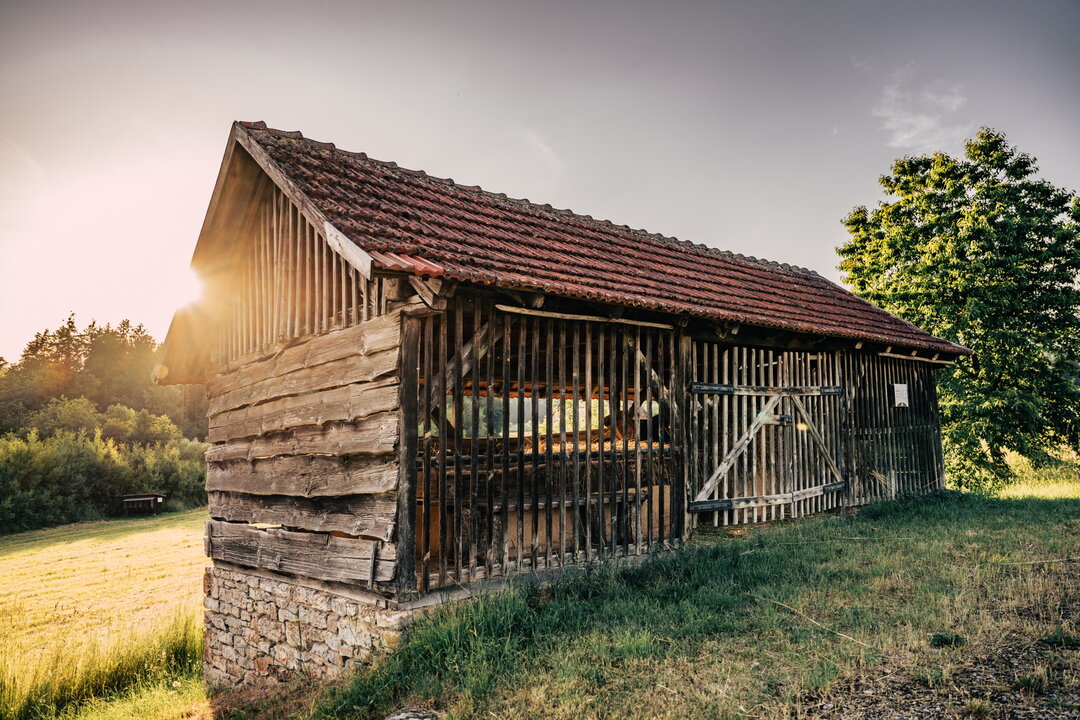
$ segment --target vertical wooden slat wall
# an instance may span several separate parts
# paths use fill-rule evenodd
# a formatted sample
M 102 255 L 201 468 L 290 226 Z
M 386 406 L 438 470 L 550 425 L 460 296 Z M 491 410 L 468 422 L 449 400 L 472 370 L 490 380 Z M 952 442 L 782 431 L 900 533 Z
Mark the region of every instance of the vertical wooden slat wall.
M 445 312 L 422 318 L 419 333 L 418 431 L 416 522 L 418 528 L 416 556 L 420 589 L 433 589 L 516 571 L 562 567 L 596 559 L 639 554 L 671 546 L 679 537 L 681 525 L 675 449 L 679 413 L 673 404 L 678 391 L 674 375 L 678 360 L 674 338 L 662 329 L 503 313 L 481 300 L 454 299 Z
M 423 490 L 417 497 L 417 526 L 424 529 L 416 555 L 421 588 L 436 588 L 517 571 L 548 568 L 666 548 L 686 536 L 686 498 L 694 498 L 757 418 L 765 423 L 710 494 L 725 507 L 703 514 L 689 514 L 691 524 L 737 525 L 800 517 L 870 500 L 941 487 L 942 477 L 932 369 L 919 363 L 880 357 L 874 353 L 789 351 L 692 340 L 674 330 L 496 311 L 484 301 L 458 298 L 443 313 L 424 318 L 420 353 L 421 439 L 416 465 Z M 911 408 L 893 408 L 890 399 L 897 383 L 908 383 Z M 690 392 L 692 382 L 730 388 L 714 394 Z
M 853 354 L 846 357 L 847 371 L 853 389 L 850 425 L 850 464 L 852 480 L 851 499 L 852 504 L 863 504 L 877 500 L 924 493 L 944 487 L 944 471 L 941 444 L 940 424 L 933 364 L 865 353 Z M 907 385 L 908 407 L 896 407 L 895 385 Z
M 922 493 L 943 487 L 940 435 L 932 365 L 864 352 L 792 352 L 697 340 L 689 355 L 688 368 L 693 382 L 713 387 L 689 393 L 688 482 L 690 498 L 694 498 L 755 421 L 762 416 L 764 423 L 744 450 L 733 457 L 730 468 L 708 495 L 707 510 L 693 514 L 694 524 L 735 525 L 804 516 L 883 498 Z M 908 385 L 909 408 L 894 407 L 894 385 Z M 788 393 L 795 395 L 807 413 L 804 418 L 793 398 L 782 396 L 769 415 L 763 415 L 771 397 Z
M 227 366 L 250 361 L 253 357 L 292 339 L 352 326 L 385 313 L 386 299 L 382 295 L 383 279 L 366 280 L 330 248 L 321 229 L 313 226 L 277 187 L 271 187 L 261 201 L 246 235 L 252 244 L 243 250 L 227 320 L 222 326 L 221 343 L 216 359 L 219 365 Z

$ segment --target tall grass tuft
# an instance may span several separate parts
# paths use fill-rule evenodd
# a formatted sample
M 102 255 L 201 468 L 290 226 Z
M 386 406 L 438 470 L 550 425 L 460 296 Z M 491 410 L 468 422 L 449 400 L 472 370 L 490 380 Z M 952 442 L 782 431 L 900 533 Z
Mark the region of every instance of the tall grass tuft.
M 43 657 L 34 658 L 13 643 L 0 640 L 0 720 L 29 720 L 52 716 L 61 711 L 91 699 L 112 696 L 141 684 L 196 675 L 201 671 L 203 636 L 201 618 L 186 612 L 154 632 L 133 636 L 120 644 L 62 647 Z
M 380 712 L 385 713 L 406 697 L 439 698 L 456 695 L 479 701 L 499 683 L 506 680 L 508 669 L 519 667 L 524 656 L 535 651 L 546 637 L 579 628 L 587 615 L 595 610 L 589 599 L 608 594 L 619 585 L 615 571 L 602 567 L 585 571 L 544 586 L 526 584 L 498 593 L 481 596 L 470 602 L 449 605 L 417 620 L 409 630 L 408 641 L 392 653 L 375 661 L 373 668 L 355 678 L 345 687 L 331 692 L 316 710 L 315 718 L 371 717 Z

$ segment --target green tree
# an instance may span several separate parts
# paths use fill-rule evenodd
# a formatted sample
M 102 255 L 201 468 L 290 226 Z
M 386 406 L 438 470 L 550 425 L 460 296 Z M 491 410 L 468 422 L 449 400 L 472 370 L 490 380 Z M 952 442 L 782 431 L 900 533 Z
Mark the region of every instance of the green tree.
M 947 466 L 951 480 L 960 487 L 992 488 L 1010 479 L 1003 452 L 1008 449 L 1038 461 L 1062 444 L 1080 446 L 1080 198 L 1037 177 L 1035 159 L 1008 144 L 1003 134 L 984 127 L 966 145 L 962 159 L 944 153 L 899 159 L 880 181 L 889 197 L 872 210 L 856 206 L 844 221 L 851 239 L 839 249 L 845 280 L 862 297 L 942 337 L 971 348 L 977 353 L 938 375 Z
M 35 429 L 43 436 L 50 436 L 59 431 L 92 433 L 101 423 L 101 417 L 93 402 L 83 397 L 69 399 L 65 397 L 51 399 L 42 409 L 32 412 L 27 421 L 27 426 Z
M 41 411 L 51 400 L 65 396 L 70 398 L 85 397 L 99 409 L 119 404 L 135 410 L 144 410 L 154 415 L 167 415 L 186 437 L 200 437 L 206 434 L 206 400 L 203 392 L 182 387 L 159 387 L 151 382 L 151 371 L 159 359 L 161 349 L 144 327 L 123 319 L 116 327 L 92 322 L 81 332 L 71 315 L 59 328 L 38 333 L 27 345 L 16 364 L 0 364 L 0 432 L 21 430 L 36 412 Z M 155 435 L 146 428 L 143 437 L 156 437 L 169 434 L 166 428 L 159 427 Z M 125 421 L 117 416 L 112 428 L 119 434 Z

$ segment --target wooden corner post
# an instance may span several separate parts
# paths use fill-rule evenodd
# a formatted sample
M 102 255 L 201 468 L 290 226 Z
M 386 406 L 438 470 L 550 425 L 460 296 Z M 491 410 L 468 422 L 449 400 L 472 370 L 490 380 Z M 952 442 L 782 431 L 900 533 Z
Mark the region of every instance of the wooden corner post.
M 399 595 L 414 595 L 417 587 L 416 570 L 416 507 L 417 475 L 416 468 L 418 413 L 418 365 L 419 359 L 420 319 L 402 315 L 400 373 L 400 428 L 398 452 L 397 537 L 397 589 Z
M 677 461 L 676 470 L 676 479 L 679 484 L 678 491 L 672 493 L 672 503 L 679 503 L 672 508 L 672 519 L 678 518 L 679 525 L 677 534 L 673 531 L 672 535 L 685 542 L 689 538 L 691 523 L 689 509 L 690 491 L 690 466 L 694 459 L 691 455 L 692 447 L 689 441 L 689 431 L 693 400 L 689 391 L 691 378 L 689 364 L 693 347 L 693 340 L 680 326 L 675 333 L 675 363 L 673 383 L 673 393 L 678 406 L 674 416 L 677 422 L 676 426 L 672 428 L 674 437 L 678 443 L 678 447 L 672 449 Z

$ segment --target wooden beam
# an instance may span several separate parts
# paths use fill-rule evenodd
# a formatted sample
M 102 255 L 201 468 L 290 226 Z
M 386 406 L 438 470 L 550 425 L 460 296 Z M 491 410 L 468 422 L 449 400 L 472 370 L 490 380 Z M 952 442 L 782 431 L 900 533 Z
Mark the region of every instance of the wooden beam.
M 401 381 L 398 420 L 402 429 L 399 434 L 398 453 L 399 472 L 397 512 L 397 586 L 400 593 L 415 592 L 417 584 L 415 568 L 416 548 L 416 510 L 417 482 L 416 461 L 418 445 L 418 380 L 420 337 L 420 321 L 412 318 L 402 318 L 400 372 Z
M 884 357 L 915 361 L 940 365 L 954 365 L 956 361 L 950 361 L 937 359 L 937 354 L 932 358 L 927 358 L 910 355 L 904 355 L 887 352 L 881 352 L 877 354 L 881 357 Z
M 208 491 L 236 492 L 259 495 L 283 495 L 307 498 L 341 496 L 388 492 L 397 488 L 397 461 L 393 456 L 388 455 L 338 457 L 323 455 L 282 456 L 249 462 L 245 459 L 226 462 L 211 462 L 207 468 L 206 487 Z
M 674 330 L 674 325 L 658 323 L 618 318 L 562 313 L 531 309 L 498 304 L 495 309 L 508 313 L 566 320 L 612 323 L 669 330 Z
M 453 296 L 457 286 L 457 282 L 440 278 L 430 278 L 426 279 L 416 276 L 409 276 L 408 281 L 426 306 L 432 309 L 441 311 L 446 309 L 449 298 Z
M 690 502 L 690 512 L 698 513 L 725 510 L 735 510 L 784 505 L 840 491 L 845 488 L 846 484 L 840 481 L 787 493 L 773 495 L 696 501 Z
M 830 452 L 802 402 L 797 395 L 791 395 L 791 400 L 802 417 L 815 444 L 819 450 L 830 470 L 838 482 L 843 482 L 844 478 Z
M 265 435 L 304 426 L 322 425 L 328 422 L 354 422 L 372 414 L 397 409 L 400 390 L 397 377 L 384 377 L 371 382 L 356 383 L 337 388 L 281 398 L 211 415 L 209 421 L 208 441 L 214 443 L 234 440 L 239 438 Z
M 388 581 L 393 579 L 397 549 L 393 543 L 382 543 L 375 540 L 344 538 L 323 533 L 295 532 L 282 529 L 260 529 L 250 525 L 212 520 L 206 524 L 210 558 L 243 566 L 260 568 L 324 580 L 367 585 L 372 577 L 377 581 Z
M 699 382 L 695 382 L 691 384 L 691 393 L 713 395 L 754 396 L 790 396 L 794 395 L 807 396 L 830 396 L 842 394 L 842 386 L 816 386 L 782 387 L 739 385 L 735 385 Z
M 537 309 L 543 306 L 545 299 L 545 294 L 541 292 L 532 292 L 521 290 L 515 290 L 507 288 L 499 288 L 498 290 L 502 293 L 509 296 L 521 305 L 525 307 Z
M 396 493 L 354 495 L 338 498 L 302 498 L 293 496 L 261 495 L 216 491 L 210 491 L 208 498 L 208 507 L 211 518 L 233 522 L 273 524 L 300 530 L 320 532 L 337 532 L 349 535 L 387 541 L 392 539 L 397 501 Z
M 371 280 L 373 259 L 369 254 L 338 230 L 328 221 L 324 221 L 323 228 L 327 242 L 332 249 L 341 257 L 347 261 L 365 280 Z
M 300 368 L 311 367 L 319 364 L 354 355 L 368 355 L 385 350 L 395 349 L 399 345 L 400 323 L 394 315 L 382 315 L 363 322 L 355 326 L 319 335 L 311 334 L 304 338 L 292 339 L 286 344 L 270 348 L 267 355 L 248 354 L 238 358 L 217 372 L 217 377 L 211 378 L 209 391 L 212 396 L 219 392 L 218 388 L 227 382 L 239 386 L 273 378 Z M 228 380 L 235 373 L 240 373 L 237 380 Z
M 217 395 L 211 395 L 208 411 L 212 416 L 225 411 L 264 402 L 285 396 L 298 395 L 359 383 L 370 383 L 383 380 L 392 381 L 397 370 L 398 353 L 396 348 L 369 356 L 355 355 L 315 366 L 301 368 L 284 374 L 277 378 L 271 378 L 225 391 Z
M 391 453 L 395 449 L 400 429 L 397 412 L 382 412 L 365 418 L 355 423 L 331 423 L 321 427 L 306 427 L 279 434 L 212 446 L 206 452 L 206 462 L 221 462 L 244 459 L 248 461 L 279 456 L 315 454 L 339 456 L 361 454 L 375 455 Z

